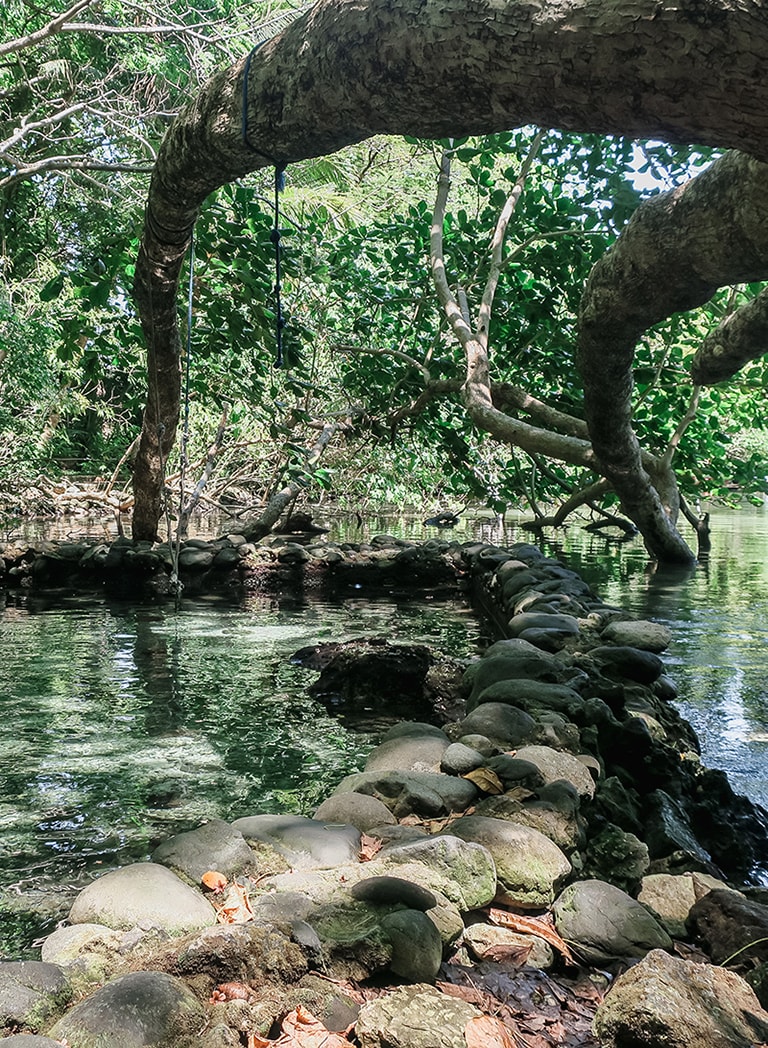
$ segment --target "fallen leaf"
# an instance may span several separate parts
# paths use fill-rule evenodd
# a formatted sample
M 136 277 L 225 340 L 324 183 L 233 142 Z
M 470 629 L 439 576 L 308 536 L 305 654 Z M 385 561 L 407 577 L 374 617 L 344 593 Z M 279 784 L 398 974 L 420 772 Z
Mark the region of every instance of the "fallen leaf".
M 221 903 L 213 902 L 217 912 L 217 922 L 222 923 L 246 923 L 254 918 L 247 890 L 235 880 L 229 887 L 226 896 Z
M 285 1016 L 281 1025 L 282 1033 L 276 1040 L 264 1040 L 256 1034 L 250 1034 L 247 1048 L 355 1048 L 343 1035 L 328 1030 L 312 1013 L 300 1006 Z
M 484 1015 L 475 1017 L 468 1021 L 464 1029 L 464 1034 L 467 1044 L 467 1048 L 516 1048 L 516 1043 L 508 1027 L 499 1020 L 490 1016 Z
M 362 833 L 361 837 L 359 857 L 361 862 L 369 861 L 381 850 L 383 843 L 381 839 Z
M 522 966 L 527 962 L 532 948 L 532 944 L 524 945 L 502 944 L 496 944 L 489 947 L 485 950 L 479 953 L 480 959 L 502 963 L 507 963 L 517 966 Z
M 342 1035 L 328 1031 L 324 1024 L 306 1009 L 300 1006 L 286 1016 L 282 1024 L 283 1036 L 292 1037 L 286 1044 L 285 1048 L 293 1048 L 294 1043 L 297 1048 L 353 1048 L 350 1042 Z
M 488 911 L 488 915 L 491 922 L 502 927 L 508 928 L 519 933 L 538 936 L 547 942 L 561 953 L 566 962 L 576 967 L 577 963 L 570 949 L 551 923 L 544 918 L 529 917 L 496 908 L 490 907 Z
M 242 982 L 231 981 L 219 984 L 213 991 L 209 1003 L 218 1003 L 233 1000 L 248 1000 L 254 997 L 252 989 Z
M 493 795 L 504 794 L 504 786 L 501 780 L 495 772 L 488 768 L 484 767 L 480 767 L 462 776 L 465 779 L 470 781 L 485 793 Z
M 226 876 L 217 871 L 210 870 L 203 874 L 201 880 L 202 884 L 207 888 L 217 894 L 221 893 L 228 884 L 228 880 Z

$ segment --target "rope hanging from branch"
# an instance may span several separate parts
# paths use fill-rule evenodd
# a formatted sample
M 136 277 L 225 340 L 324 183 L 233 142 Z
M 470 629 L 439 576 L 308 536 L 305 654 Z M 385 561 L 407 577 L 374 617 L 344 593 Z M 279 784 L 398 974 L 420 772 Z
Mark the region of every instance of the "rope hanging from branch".
M 283 331 L 287 323 L 282 307 L 281 290 L 282 277 L 281 268 L 280 194 L 285 186 L 285 175 L 286 165 L 253 145 L 248 136 L 248 87 L 250 67 L 253 56 L 262 45 L 263 41 L 255 45 L 246 58 L 243 71 L 241 123 L 241 135 L 243 143 L 248 149 L 269 161 L 274 167 L 274 198 L 273 211 L 274 219 L 270 240 L 274 247 L 275 265 L 275 283 L 274 290 L 275 312 L 275 336 L 276 342 L 275 367 L 283 367 Z

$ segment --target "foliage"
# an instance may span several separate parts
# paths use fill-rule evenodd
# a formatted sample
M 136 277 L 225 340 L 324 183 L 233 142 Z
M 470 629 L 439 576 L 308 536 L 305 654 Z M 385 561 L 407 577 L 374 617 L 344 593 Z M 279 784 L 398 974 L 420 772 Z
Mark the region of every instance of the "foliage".
M 585 469 L 521 453 L 474 430 L 460 399 L 465 363 L 447 331 L 432 286 L 427 257 L 438 147 L 428 142 L 374 139 L 363 145 L 290 167 L 281 203 L 282 304 L 289 321 L 283 333 L 285 367 L 277 369 L 272 172 L 223 188 L 207 203 L 196 228 L 192 302 L 189 457 L 203 456 L 226 406 L 230 423 L 219 467 L 223 501 L 268 493 L 289 479 L 309 477 L 343 503 L 483 503 L 500 510 L 525 498 L 534 506 L 563 497 L 591 477 Z M 205 77 L 281 27 L 296 11 L 283 3 L 240 6 L 229 0 L 154 0 L 140 7 L 113 0 L 75 2 L 57 29 L 35 43 L 25 39 L 67 11 L 63 0 L 45 8 L 8 0 L 0 57 L 0 491 L 17 493 L 37 472 L 111 473 L 138 431 L 146 392 L 144 347 L 130 298 L 142 202 L 157 144 L 175 110 Z M 493 381 L 515 383 L 558 410 L 582 417 L 581 393 L 575 366 L 575 320 L 585 279 L 644 196 L 677 185 L 711 159 L 711 151 L 549 131 L 540 147 L 513 218 L 493 315 L 491 363 Z M 765 491 L 768 459 L 761 407 L 768 375 L 760 360 L 727 385 L 706 390 L 674 460 L 688 498 Z M 451 276 L 475 307 L 489 270 L 488 244 L 501 207 L 531 145 L 536 129 L 455 142 L 454 184 L 444 234 Z M 686 367 L 705 332 L 759 288 L 752 286 L 721 293 L 696 314 L 673 317 L 643 339 L 636 360 L 636 426 L 644 448 L 663 453 L 693 395 Z M 319 466 L 308 467 L 307 450 L 325 419 L 347 419 L 345 433 Z

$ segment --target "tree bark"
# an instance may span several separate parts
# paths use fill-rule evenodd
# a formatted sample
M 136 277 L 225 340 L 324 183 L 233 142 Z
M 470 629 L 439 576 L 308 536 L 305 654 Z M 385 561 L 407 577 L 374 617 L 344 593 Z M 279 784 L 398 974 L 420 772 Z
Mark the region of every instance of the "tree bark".
M 704 304 L 721 285 L 768 277 L 768 201 L 764 193 L 768 166 L 748 156 L 730 152 L 702 174 L 669 193 L 652 198 L 640 206 L 611 250 L 594 267 L 586 285 L 579 318 L 580 357 L 579 364 L 585 390 L 585 411 L 594 450 L 602 471 L 618 493 L 625 512 L 639 527 L 650 550 L 661 559 L 686 562 L 695 557 L 674 526 L 676 517 L 662 501 L 641 460 L 641 451 L 631 425 L 634 347 L 646 328 L 672 314 Z M 693 373 L 696 383 L 704 382 L 711 352 L 698 361 Z M 722 374 L 722 361 L 719 355 L 715 375 Z
M 148 345 L 149 392 L 135 477 L 134 538 L 154 538 L 160 513 L 162 468 L 176 430 L 179 402 L 179 343 L 175 313 L 178 279 L 184 251 L 202 200 L 218 186 L 265 166 L 325 154 L 378 133 L 410 134 L 428 138 L 488 133 L 526 124 L 735 147 L 768 161 L 768 76 L 768 21 L 763 0 L 630 0 L 609 4 L 604 0 L 547 0 L 545 4 L 505 0 L 491 6 L 484 0 L 398 0 L 397 5 L 356 0 L 321 0 L 308 13 L 252 55 L 217 74 L 174 122 L 162 143 L 150 188 L 142 243 L 137 264 L 136 299 Z

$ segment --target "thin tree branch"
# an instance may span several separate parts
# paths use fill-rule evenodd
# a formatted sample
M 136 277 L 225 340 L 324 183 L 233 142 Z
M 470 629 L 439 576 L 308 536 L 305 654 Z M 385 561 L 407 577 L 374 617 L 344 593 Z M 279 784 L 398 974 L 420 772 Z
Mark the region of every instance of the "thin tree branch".
M 64 24 L 93 4 L 96 0 L 77 0 L 74 4 L 64 12 L 53 19 L 43 28 L 27 35 L 0 44 L 0 56 L 13 53 L 31 47 L 60 32 Z

